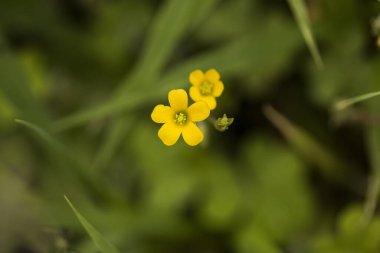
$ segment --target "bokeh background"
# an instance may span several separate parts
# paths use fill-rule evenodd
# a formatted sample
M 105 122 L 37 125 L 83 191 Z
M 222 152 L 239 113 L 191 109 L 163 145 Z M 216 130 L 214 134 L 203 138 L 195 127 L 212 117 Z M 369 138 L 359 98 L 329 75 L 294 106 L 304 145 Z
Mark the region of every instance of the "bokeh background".
M 324 65 L 321 69 L 313 61 L 287 1 L 242 0 L 0 0 L 0 253 L 99 252 L 63 197 L 67 196 L 84 217 L 106 238 L 123 253 L 281 253 L 380 253 L 380 217 L 376 212 L 380 173 L 380 97 L 339 112 L 331 112 L 334 103 L 340 99 L 380 90 L 380 57 L 371 25 L 380 11 L 380 2 L 373 0 L 306 0 L 307 10 Z M 167 93 L 172 88 L 189 88 L 188 74 L 198 68 L 204 70 L 215 68 L 220 72 L 225 85 L 225 90 L 213 115 L 216 119 L 225 113 L 236 120 L 227 132 L 220 133 L 210 124 L 204 126 L 206 140 L 196 148 L 187 146 L 182 140 L 172 147 L 165 147 L 157 137 L 159 126 L 151 121 L 150 114 L 156 104 L 167 103 Z

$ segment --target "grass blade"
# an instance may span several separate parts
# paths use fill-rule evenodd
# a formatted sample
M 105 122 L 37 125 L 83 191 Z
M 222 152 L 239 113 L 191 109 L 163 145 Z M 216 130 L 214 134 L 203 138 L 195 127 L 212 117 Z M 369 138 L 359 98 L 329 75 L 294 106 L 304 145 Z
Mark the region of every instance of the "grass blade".
M 367 140 L 367 144 L 369 155 L 371 170 L 371 174 L 369 180 L 367 191 L 366 199 L 363 208 L 363 213 L 360 225 L 367 226 L 372 220 L 377 208 L 380 194 L 380 158 L 379 154 L 380 150 L 380 130 L 377 125 L 369 125 L 366 130 Z M 379 70 L 380 68 L 380 61 L 374 61 L 374 68 L 372 71 L 372 80 L 370 86 L 374 88 L 377 87 L 380 80 Z M 366 104 L 368 110 L 375 112 L 379 110 L 380 106 L 380 100 L 368 100 Z M 362 101 L 375 96 L 380 95 L 380 92 L 373 92 L 358 97 L 352 102 L 356 102 Z
M 323 68 L 323 62 L 312 32 L 310 22 L 307 14 L 306 7 L 303 0 L 288 0 L 288 2 L 292 10 L 293 14 L 295 17 L 297 23 L 306 43 L 315 62 L 318 68 Z
M 122 118 L 113 124 L 112 123 L 112 128 L 109 128 L 107 134 L 107 138 L 103 141 L 100 149 L 99 149 L 93 164 L 93 168 L 95 171 L 99 171 L 105 168 L 112 158 L 112 156 L 116 151 L 118 147 L 121 143 L 125 141 L 125 137 L 129 132 L 132 126 L 135 121 L 133 117 L 131 120 L 131 116 L 128 118 Z
M 98 249 L 103 253 L 120 253 L 114 245 L 113 245 L 98 232 L 93 225 L 88 222 L 74 206 L 66 196 L 64 196 L 65 199 L 73 211 L 80 222 L 91 238 Z
M 293 148 L 308 161 L 316 165 L 324 176 L 329 179 L 340 183 L 345 184 L 352 181 L 349 180 L 352 175 L 348 175 L 347 170 L 348 166 L 334 156 L 330 150 L 323 146 L 316 140 L 306 132 L 301 129 L 290 121 L 283 115 L 281 114 L 269 105 L 263 107 L 263 111 L 268 120 L 277 128 Z
M 375 213 L 378 204 L 378 200 L 380 193 L 380 159 L 379 155 L 380 149 L 380 132 L 378 128 L 370 125 L 367 129 L 367 144 L 369 152 L 370 163 L 372 172 L 369 181 L 366 195 L 366 199 L 364 203 L 363 209 L 363 213 L 360 225 L 364 227 L 368 225 L 371 221 Z M 369 107 L 375 108 L 378 106 L 369 105 Z
M 343 110 L 355 104 L 369 99 L 380 95 L 380 91 L 378 91 L 374 92 L 368 93 L 351 98 L 347 99 L 337 102 L 334 106 L 334 110 L 337 111 Z
M 67 158 L 69 156 L 66 151 L 64 147 L 47 132 L 41 128 L 34 124 L 20 119 L 15 119 L 15 122 L 24 126 L 32 130 L 40 136 L 44 143 L 50 151 L 61 154 Z
M 24 126 L 36 133 L 38 138 L 36 138 L 41 144 L 41 145 L 54 160 L 58 166 L 53 166 L 56 168 L 56 172 L 62 177 L 64 176 L 69 178 L 70 180 L 74 180 L 86 189 L 90 189 L 95 192 L 99 198 L 111 198 L 115 195 L 112 191 L 112 186 L 105 180 L 86 168 L 89 167 L 86 162 L 72 152 L 63 144 L 48 132 L 34 124 L 20 119 L 16 119 L 15 122 Z
M 200 10 L 202 10 L 201 6 L 208 5 L 214 6 L 217 2 L 214 0 L 185 0 L 181 1 L 175 0 L 167 0 L 162 8 L 154 19 L 146 40 L 145 46 L 133 73 L 122 83 L 116 93 L 119 93 L 123 97 L 125 93 L 119 91 L 124 91 L 132 88 L 145 89 L 141 86 L 151 85 L 155 83 L 150 81 L 157 79 L 170 58 L 172 52 L 185 33 L 193 27 L 194 20 L 194 16 L 197 16 Z

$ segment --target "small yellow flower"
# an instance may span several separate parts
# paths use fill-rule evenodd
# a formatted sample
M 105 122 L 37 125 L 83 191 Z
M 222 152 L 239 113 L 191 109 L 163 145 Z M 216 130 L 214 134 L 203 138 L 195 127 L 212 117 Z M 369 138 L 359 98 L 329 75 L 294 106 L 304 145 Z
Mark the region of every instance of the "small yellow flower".
M 200 143 L 204 139 L 203 134 L 196 124 L 194 122 L 202 121 L 209 117 L 210 113 L 210 109 L 205 102 L 196 102 L 188 107 L 188 96 L 185 90 L 181 89 L 171 90 L 168 95 L 168 98 L 170 106 L 165 106 L 161 104 L 155 107 L 151 115 L 152 120 L 157 123 L 164 123 L 164 125 L 159 129 L 158 134 L 159 137 L 165 145 L 170 146 L 175 144 L 179 138 L 181 133 L 187 145 L 194 146 Z
M 224 88 L 222 81 L 220 81 L 220 74 L 214 69 L 210 69 L 204 73 L 200 70 L 196 70 L 190 73 L 189 80 L 192 85 L 189 92 L 191 98 L 195 101 L 202 101 L 206 102 L 211 110 L 216 109 L 216 101 L 215 97 L 219 97 L 222 93 Z

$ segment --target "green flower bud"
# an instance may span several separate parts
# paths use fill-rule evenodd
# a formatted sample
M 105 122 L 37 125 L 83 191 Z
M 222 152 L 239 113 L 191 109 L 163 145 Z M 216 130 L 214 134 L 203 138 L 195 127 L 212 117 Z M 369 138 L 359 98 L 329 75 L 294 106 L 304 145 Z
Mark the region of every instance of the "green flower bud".
M 227 130 L 229 126 L 233 123 L 234 119 L 235 118 L 228 118 L 225 113 L 223 116 L 223 117 L 217 119 L 215 123 L 215 127 L 217 130 L 222 132 Z

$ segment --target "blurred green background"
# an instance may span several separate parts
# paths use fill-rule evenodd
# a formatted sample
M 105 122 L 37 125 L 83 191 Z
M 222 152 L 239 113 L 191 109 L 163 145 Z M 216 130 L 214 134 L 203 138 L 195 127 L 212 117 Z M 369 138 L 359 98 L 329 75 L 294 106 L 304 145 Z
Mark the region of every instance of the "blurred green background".
M 287 253 L 380 253 L 380 217 L 376 211 L 380 181 L 380 97 L 337 113 L 330 112 L 333 104 L 340 99 L 380 90 L 380 56 L 370 23 L 380 12 L 380 2 L 373 0 L 306 0 L 307 11 L 325 68 L 318 68 L 310 54 L 287 1 L 275 0 L 0 0 L 0 253 L 100 252 L 62 196 L 67 196 L 84 217 L 106 238 L 122 252 L 129 253 Z M 189 88 L 188 74 L 198 68 L 204 70 L 215 68 L 220 72 L 225 85 L 225 90 L 213 115 L 220 118 L 225 112 L 236 119 L 228 131 L 221 133 L 208 124 L 204 143 L 196 148 L 187 146 L 182 140 L 173 147 L 165 147 L 157 136 L 159 126 L 151 121 L 150 114 L 156 104 L 167 103 L 167 93 L 172 88 Z

